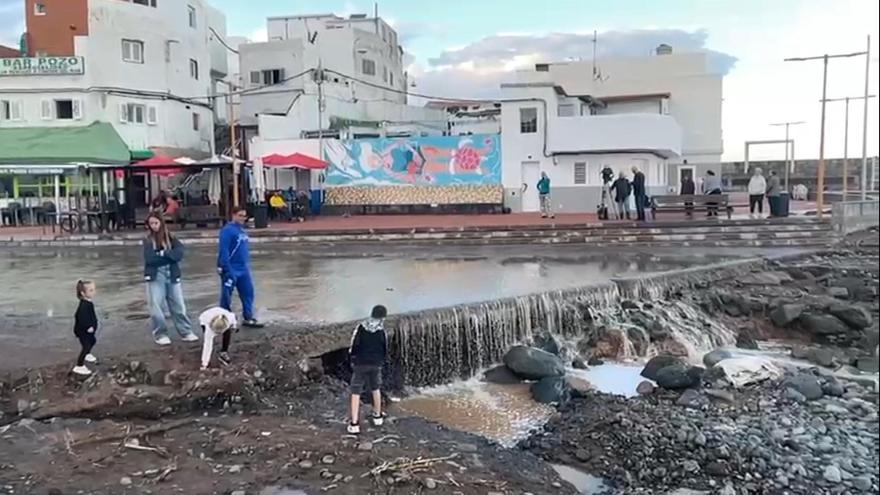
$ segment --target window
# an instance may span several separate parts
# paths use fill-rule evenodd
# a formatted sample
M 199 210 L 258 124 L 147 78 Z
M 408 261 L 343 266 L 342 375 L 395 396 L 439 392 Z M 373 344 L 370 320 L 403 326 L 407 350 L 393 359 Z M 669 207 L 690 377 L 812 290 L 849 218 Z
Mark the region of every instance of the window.
M 389 75 L 389 85 L 392 87 L 394 87 L 394 74 L 392 71 Z
M 189 27 L 193 28 L 197 28 L 197 13 L 196 8 L 190 5 L 188 8 L 188 17 Z
M 366 75 L 375 76 L 376 74 L 376 62 L 372 60 L 368 59 L 362 59 L 362 73 Z
M 387 31 L 385 26 L 383 25 L 381 25 L 381 36 L 383 41 L 387 41 Z
M 285 73 L 284 69 L 268 69 L 270 70 L 254 71 L 250 71 L 250 83 L 257 85 L 276 85 L 282 83 L 285 78 Z
M 74 104 L 73 100 L 54 100 L 54 115 L 56 119 L 61 120 L 74 120 Z
M 133 3 L 146 6 L 153 7 L 155 8 L 157 5 L 157 0 L 131 0 Z
M 135 40 L 130 40 L 122 39 L 122 57 L 124 62 L 144 64 L 144 46 L 143 42 Z
M 192 126 L 194 131 L 199 131 L 200 129 L 200 115 L 197 113 L 193 113 L 192 116 Z
M 193 79 L 198 80 L 199 78 L 199 68 L 198 61 L 194 60 L 195 59 L 190 59 L 189 65 L 190 69 L 190 74 Z
M 23 102 L 14 100 L 0 100 L 0 121 L 6 120 L 7 121 L 19 121 L 23 120 Z
M 576 115 L 575 110 L 575 104 L 560 104 L 557 109 L 559 117 L 573 117 Z
M 520 132 L 523 134 L 532 133 L 536 133 L 538 121 L 536 108 L 520 108 Z
M 586 162 L 574 162 L 574 184 L 587 184 L 586 168 L 587 168 Z
M 383 66 L 383 81 L 387 83 L 389 74 L 388 70 L 386 66 Z
M 44 2 L 35 2 L 34 7 L 34 15 L 37 16 L 44 16 L 47 14 L 47 10 L 46 6 Z
M 145 105 L 133 103 L 124 103 L 120 105 L 120 122 L 134 124 L 144 124 L 146 121 L 147 110 Z

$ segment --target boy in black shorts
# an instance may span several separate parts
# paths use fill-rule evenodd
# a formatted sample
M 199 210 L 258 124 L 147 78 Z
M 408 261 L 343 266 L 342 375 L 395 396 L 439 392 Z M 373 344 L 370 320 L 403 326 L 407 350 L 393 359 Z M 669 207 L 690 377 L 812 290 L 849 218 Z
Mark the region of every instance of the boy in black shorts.
M 351 394 L 350 401 L 351 414 L 347 431 L 351 434 L 360 434 L 360 395 L 365 389 L 372 393 L 372 421 L 375 426 L 382 426 L 385 416 L 381 409 L 381 374 L 387 353 L 387 342 L 384 327 L 384 320 L 387 316 L 387 309 L 382 305 L 373 307 L 370 319 L 365 320 L 358 325 L 353 334 L 350 350 L 350 355 L 353 371 L 350 389 Z

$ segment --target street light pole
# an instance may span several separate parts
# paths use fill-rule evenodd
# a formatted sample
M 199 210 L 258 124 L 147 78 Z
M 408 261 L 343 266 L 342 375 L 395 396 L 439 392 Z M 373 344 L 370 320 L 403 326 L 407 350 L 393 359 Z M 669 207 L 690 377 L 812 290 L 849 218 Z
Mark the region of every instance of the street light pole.
M 845 109 L 844 146 L 843 179 L 843 187 L 842 200 L 847 202 L 849 164 L 848 159 L 848 140 L 849 116 L 849 104 L 851 100 L 858 100 L 863 99 L 867 100 L 876 96 L 874 95 L 869 95 L 866 97 L 849 97 L 829 99 L 825 100 L 827 102 L 845 102 Z
M 825 172 L 826 167 L 824 154 L 825 150 L 825 122 L 827 90 L 827 76 L 829 59 L 836 58 L 847 58 L 857 56 L 866 55 L 868 52 L 853 52 L 853 53 L 829 55 L 825 54 L 820 56 L 791 58 L 783 59 L 787 62 L 798 62 L 816 60 L 823 60 L 823 68 L 822 101 L 821 110 L 819 164 L 817 186 L 817 217 L 822 218 L 824 214 L 824 194 Z
M 865 79 L 864 100 L 863 125 L 862 159 L 861 176 L 861 200 L 864 201 L 867 199 L 867 133 L 868 115 L 869 107 L 868 103 L 869 97 L 870 52 L 870 46 L 871 40 L 870 35 L 867 38 L 866 59 Z
M 790 174 L 794 172 L 794 165 L 795 161 L 794 154 L 794 146 L 790 139 L 789 130 L 790 126 L 804 124 L 804 121 L 787 121 L 789 122 L 771 123 L 770 126 L 785 126 L 785 162 L 786 166 L 785 183 L 785 189 L 789 191 Z

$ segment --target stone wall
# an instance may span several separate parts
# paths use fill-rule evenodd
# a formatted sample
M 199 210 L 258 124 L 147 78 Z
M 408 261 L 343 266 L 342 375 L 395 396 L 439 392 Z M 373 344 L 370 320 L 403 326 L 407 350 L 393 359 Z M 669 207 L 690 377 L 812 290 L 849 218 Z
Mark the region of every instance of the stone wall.
M 388 205 L 458 205 L 501 204 L 503 200 L 503 189 L 501 185 L 458 185 L 454 186 L 406 186 L 330 187 L 325 190 L 325 205 L 332 206 Z

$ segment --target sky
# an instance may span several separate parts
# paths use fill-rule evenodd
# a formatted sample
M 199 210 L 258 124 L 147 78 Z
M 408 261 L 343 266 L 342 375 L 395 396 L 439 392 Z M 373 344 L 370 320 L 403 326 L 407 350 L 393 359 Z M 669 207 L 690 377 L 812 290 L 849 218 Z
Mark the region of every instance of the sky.
M 822 62 L 783 63 L 783 58 L 864 51 L 868 34 L 871 38 L 870 94 L 878 94 L 878 0 L 613 0 L 380 0 L 378 13 L 395 27 L 410 61 L 409 72 L 419 93 L 447 97 L 491 98 L 499 95 L 499 85 L 512 71 L 538 63 L 591 58 L 592 31 L 598 31 L 600 56 L 647 54 L 659 43 L 669 43 L 677 52 L 709 51 L 718 70 L 725 72 L 723 116 L 724 160 L 741 160 L 745 140 L 783 139 L 784 129 L 768 125 L 775 122 L 807 121 L 790 129 L 798 157 L 818 157 Z M 374 2 L 354 0 L 208 0 L 227 14 L 228 33 L 265 41 L 265 18 L 277 15 L 332 13 L 344 15 L 373 12 Z M 829 98 L 864 95 L 865 56 L 830 61 L 827 91 Z M 844 156 L 844 103 L 832 103 L 827 106 L 826 135 L 826 157 Z M 23 28 L 22 13 L 24 0 L 0 0 L 0 43 L 14 44 Z M 849 156 L 861 156 L 863 102 L 853 101 L 850 110 Z M 878 154 L 878 99 L 869 100 L 868 156 Z M 753 148 L 752 159 L 783 158 L 782 144 Z

